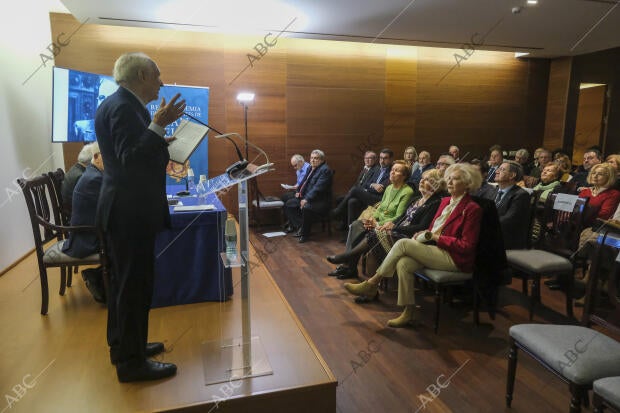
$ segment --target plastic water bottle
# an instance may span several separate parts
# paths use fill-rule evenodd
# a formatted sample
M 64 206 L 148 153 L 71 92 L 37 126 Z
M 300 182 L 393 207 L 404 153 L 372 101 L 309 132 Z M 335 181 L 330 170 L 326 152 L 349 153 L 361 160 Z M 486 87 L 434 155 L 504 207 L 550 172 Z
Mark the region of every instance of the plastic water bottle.
M 189 167 L 187 174 L 188 190 L 191 196 L 196 194 L 196 184 L 194 180 L 194 174 L 193 170 Z
M 227 218 L 225 226 L 225 232 L 226 254 L 228 260 L 233 262 L 237 260 L 237 234 L 236 229 L 235 220 L 231 218 Z
M 198 205 L 202 205 L 206 204 L 206 175 L 200 175 L 200 179 L 198 184 L 196 186 L 196 192 L 198 196 Z

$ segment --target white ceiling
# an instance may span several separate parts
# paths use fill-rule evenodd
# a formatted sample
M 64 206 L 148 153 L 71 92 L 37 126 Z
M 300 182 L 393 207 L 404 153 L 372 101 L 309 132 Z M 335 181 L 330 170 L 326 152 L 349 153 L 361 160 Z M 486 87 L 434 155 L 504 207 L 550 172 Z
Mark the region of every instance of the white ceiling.
M 620 0 L 538 0 L 538 5 L 528 5 L 525 0 L 252 0 L 60 0 L 79 21 L 88 23 L 231 33 L 276 33 L 284 31 L 283 36 L 289 37 L 460 48 L 464 44 L 475 42 L 482 45 L 474 47 L 489 50 L 529 52 L 532 57 L 552 57 L 577 55 L 620 46 Z M 520 7 L 520 12 L 513 13 L 514 7 Z

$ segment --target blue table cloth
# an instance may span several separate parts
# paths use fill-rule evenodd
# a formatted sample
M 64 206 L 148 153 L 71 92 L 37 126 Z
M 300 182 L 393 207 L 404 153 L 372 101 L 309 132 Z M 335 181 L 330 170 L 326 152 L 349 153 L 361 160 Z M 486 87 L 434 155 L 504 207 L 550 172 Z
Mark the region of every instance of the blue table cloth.
M 219 252 L 225 251 L 224 230 L 227 213 L 224 207 L 214 193 L 207 196 L 207 204 L 215 205 L 215 209 L 206 211 L 174 212 L 174 206 L 170 207 L 172 228 L 158 234 L 155 249 L 155 278 L 152 308 L 209 301 L 226 301 L 233 293 L 231 270 L 223 267 Z M 197 197 L 179 197 L 183 205 L 197 205 Z M 172 185 L 167 187 L 168 194 L 174 194 L 186 188 L 180 185 Z

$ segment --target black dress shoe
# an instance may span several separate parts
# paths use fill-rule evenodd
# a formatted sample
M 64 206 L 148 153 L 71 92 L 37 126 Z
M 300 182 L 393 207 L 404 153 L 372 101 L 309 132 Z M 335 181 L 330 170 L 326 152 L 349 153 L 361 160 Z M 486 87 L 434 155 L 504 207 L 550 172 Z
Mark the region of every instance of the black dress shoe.
M 300 243 L 304 243 L 308 241 L 309 241 L 309 237 L 308 236 L 300 235 L 298 242 Z
M 100 268 L 92 269 L 86 269 L 82 271 L 82 277 L 87 288 L 93 297 L 95 301 L 102 304 L 106 304 L 106 299 L 105 288 L 103 284 L 102 273 Z
M 331 256 L 327 256 L 326 259 L 327 261 L 333 264 L 343 264 L 347 262 L 347 260 L 339 258 L 335 255 L 329 255 Z
M 146 357 L 150 358 L 165 351 L 164 343 L 158 342 L 151 342 L 146 344 L 145 353 Z M 114 348 L 110 348 L 110 359 L 112 364 L 118 364 L 117 358 L 118 360 L 117 350 Z
M 357 268 L 348 268 L 347 266 L 347 271 L 337 276 L 337 279 L 341 280 L 353 278 L 358 278 L 358 273 Z
M 117 366 L 117 375 L 120 382 L 131 382 L 140 381 L 157 380 L 176 375 L 177 368 L 175 364 L 169 363 L 162 363 L 151 360 L 145 359 L 142 363 L 130 362 L 119 363 Z
M 152 343 L 147 343 L 145 351 L 146 357 L 149 358 L 164 352 L 165 348 L 163 343 L 161 342 L 150 342 Z
M 287 226 L 284 230 L 285 233 L 291 233 L 296 231 L 297 230 L 296 228 L 291 226 Z
M 328 273 L 329 276 L 333 276 L 336 277 L 343 274 L 347 271 L 348 271 L 348 267 L 341 265 L 334 270 Z

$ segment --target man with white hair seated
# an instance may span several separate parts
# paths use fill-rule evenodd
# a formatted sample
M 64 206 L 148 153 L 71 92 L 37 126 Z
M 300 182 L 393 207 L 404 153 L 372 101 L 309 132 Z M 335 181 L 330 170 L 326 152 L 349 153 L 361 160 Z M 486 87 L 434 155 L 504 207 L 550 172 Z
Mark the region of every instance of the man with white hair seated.
M 77 157 L 77 163 L 72 166 L 66 173 L 61 185 L 61 193 L 63 205 L 63 209 L 69 218 L 71 216 L 72 204 L 72 195 L 75 187 L 78 181 L 91 161 L 92 156 L 92 152 L 91 150 L 92 144 L 88 144 L 83 146 Z
M 93 156 L 73 191 L 73 198 L 71 226 L 95 226 L 96 210 L 103 179 L 103 162 L 98 143 L 89 144 Z M 71 257 L 82 258 L 98 253 L 100 247 L 98 238 L 94 232 L 72 232 L 63 245 L 62 251 Z M 96 301 L 102 303 L 106 302 L 105 292 L 102 275 L 102 269 L 100 267 L 95 269 L 86 269 L 82 271 L 82 276 L 88 289 Z

